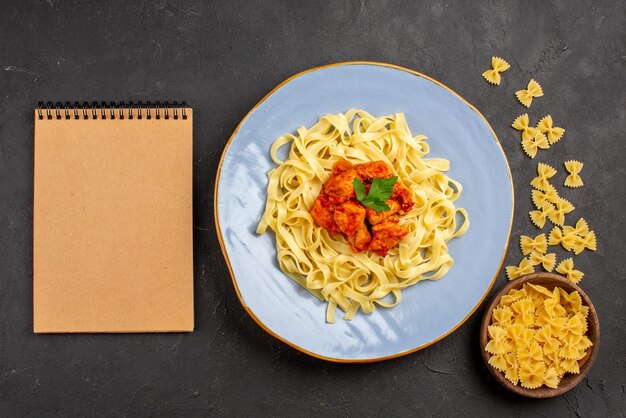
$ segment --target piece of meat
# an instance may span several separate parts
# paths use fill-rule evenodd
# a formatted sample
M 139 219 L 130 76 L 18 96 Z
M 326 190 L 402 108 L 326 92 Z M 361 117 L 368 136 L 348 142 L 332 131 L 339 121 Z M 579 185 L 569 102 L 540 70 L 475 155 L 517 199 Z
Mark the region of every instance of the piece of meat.
M 404 215 L 412 209 L 414 205 L 414 203 L 411 197 L 408 189 L 399 181 L 394 185 L 394 189 L 392 193 L 391 199 L 397 202 L 400 206 L 398 212 L 399 215 Z
M 316 224 L 334 234 L 340 233 L 347 238 L 354 252 L 360 252 L 368 249 L 383 256 L 401 240 L 408 232 L 406 228 L 399 226 L 397 215 L 404 215 L 413 208 L 414 203 L 407 188 L 398 181 L 394 186 L 392 196 L 386 201 L 390 208 L 388 211 L 380 212 L 367 208 L 356 200 L 356 194 L 354 188 L 353 181 L 356 177 L 362 181 L 367 196 L 374 178 L 391 178 L 393 174 L 390 168 L 382 161 L 376 161 L 354 165 L 346 160 L 338 160 L 333 166 L 333 171 L 310 210 L 311 216 Z
M 327 195 L 328 199 L 331 204 L 337 204 L 342 203 L 350 199 L 355 197 L 354 187 L 352 182 L 356 175 L 356 171 L 353 169 L 349 169 L 336 175 L 332 175 L 323 187 L 323 192 Z
M 349 200 L 343 203 L 335 208 L 333 218 L 340 232 L 349 237 L 355 234 L 360 227 L 360 226 L 364 224 L 366 213 L 364 206 L 354 201 Z
M 330 207 L 324 204 L 324 195 L 320 194 L 314 202 L 314 204 L 310 211 L 312 217 L 316 224 L 323 228 L 327 229 L 331 233 L 338 233 L 339 229 L 333 218 L 333 212 Z
M 360 252 L 366 250 L 371 240 L 371 235 L 365 223 L 362 223 L 361 225 L 354 235 L 348 237 L 348 241 L 349 241 L 354 252 Z
M 339 174 L 353 168 L 353 164 L 346 160 L 339 160 L 333 164 L 333 174 Z
M 374 161 L 355 165 L 354 167 L 358 176 L 362 180 L 370 180 L 376 178 L 389 178 L 393 176 L 393 174 L 386 164 L 382 161 Z
M 389 211 L 378 212 L 370 208 L 366 208 L 366 213 L 368 222 L 372 225 L 375 225 L 392 215 L 396 213 L 400 208 L 400 204 L 396 201 L 389 198 L 386 202 L 390 209 Z
M 386 255 L 389 249 L 395 247 L 398 243 L 408 232 L 408 230 L 398 224 L 398 218 L 393 216 L 392 216 L 377 224 L 372 227 L 372 239 L 368 248 L 373 251 L 382 256 Z

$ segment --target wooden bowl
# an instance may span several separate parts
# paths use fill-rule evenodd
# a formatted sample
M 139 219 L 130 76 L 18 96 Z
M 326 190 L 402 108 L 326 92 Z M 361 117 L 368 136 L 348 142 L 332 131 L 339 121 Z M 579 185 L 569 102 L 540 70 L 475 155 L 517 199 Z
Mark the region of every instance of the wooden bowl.
M 511 281 L 498 292 L 487 307 L 482 321 L 480 333 L 480 345 L 483 358 L 490 372 L 499 383 L 512 392 L 524 396 L 534 398 L 546 398 L 560 395 L 570 390 L 583 380 L 590 370 L 596 358 L 598 352 L 600 339 L 600 328 L 597 313 L 590 299 L 582 289 L 564 277 L 556 274 L 540 272 L 526 275 Z M 527 389 L 518 385 L 514 385 L 504 377 L 504 373 L 498 371 L 488 364 L 491 354 L 485 351 L 485 347 L 488 341 L 488 327 L 492 322 L 492 312 L 499 302 L 501 297 L 506 294 L 512 289 L 519 289 L 526 283 L 530 283 L 543 286 L 551 290 L 556 287 L 560 287 L 569 292 L 577 290 L 583 301 L 589 308 L 587 337 L 592 341 L 593 345 L 588 349 L 585 357 L 579 361 L 580 374 L 565 373 L 556 390 L 545 386 L 535 389 Z

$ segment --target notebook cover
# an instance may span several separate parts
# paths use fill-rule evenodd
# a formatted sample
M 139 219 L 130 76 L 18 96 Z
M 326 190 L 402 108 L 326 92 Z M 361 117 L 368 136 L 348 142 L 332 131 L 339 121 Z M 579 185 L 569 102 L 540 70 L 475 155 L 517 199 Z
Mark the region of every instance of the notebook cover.
M 192 109 L 186 108 L 187 118 L 97 119 L 40 119 L 35 110 L 33 264 L 33 283 L 34 333 L 86 332 L 141 332 L 192 331 L 194 324 L 193 300 L 192 219 Z

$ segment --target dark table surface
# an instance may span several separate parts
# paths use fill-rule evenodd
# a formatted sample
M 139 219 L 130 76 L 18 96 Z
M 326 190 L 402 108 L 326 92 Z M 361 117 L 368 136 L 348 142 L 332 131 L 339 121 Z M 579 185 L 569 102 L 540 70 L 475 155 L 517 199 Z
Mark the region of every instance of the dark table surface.
M 50 0 L 2 2 L 0 14 L 0 416 L 192 415 L 391 416 L 415 414 L 464 415 L 618 416 L 626 411 L 626 360 L 625 175 L 626 90 L 625 7 L 622 1 L 487 2 L 343 1 L 315 2 L 92 1 L 88 2 Z M 559 189 L 598 234 L 598 250 L 575 257 L 576 265 L 587 274 L 581 283 L 598 309 L 602 330 L 601 349 L 594 368 L 580 385 L 566 395 L 547 400 L 527 400 L 508 393 L 489 376 L 478 349 L 478 328 L 484 305 L 457 331 L 439 343 L 412 355 L 380 363 L 359 365 L 334 364 L 311 358 L 270 337 L 245 313 L 236 296 L 215 233 L 212 202 L 215 173 L 222 149 L 238 122 L 256 102 L 283 79 L 311 67 L 346 60 L 382 61 L 408 67 L 439 79 L 478 107 L 494 127 L 508 156 L 515 182 L 516 212 L 506 265 L 520 261 L 519 234 L 537 234 L 526 213 L 531 209 L 529 182 L 539 161 L 550 163 L 564 173 L 562 162 L 570 158 L 584 161 L 584 189 Z M 32 330 L 32 238 L 33 108 L 39 100 L 130 100 L 185 99 L 194 107 L 194 213 L 196 330 L 190 334 L 122 335 L 33 335 Z M 509 127 L 513 118 L 524 111 L 512 95 L 534 76 L 543 86 L 546 94 L 532 106 L 531 115 L 551 114 L 568 132 L 563 140 L 531 162 L 521 151 L 518 134 Z M 480 77 L 493 55 L 502 56 L 512 64 L 500 88 L 491 87 Z M 501 272 L 492 293 L 507 281 Z

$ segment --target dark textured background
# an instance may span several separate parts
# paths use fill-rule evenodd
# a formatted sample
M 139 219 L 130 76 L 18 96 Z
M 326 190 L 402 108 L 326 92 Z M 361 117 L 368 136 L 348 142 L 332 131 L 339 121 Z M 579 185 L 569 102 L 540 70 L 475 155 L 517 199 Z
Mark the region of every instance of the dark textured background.
M 623 1 L 485 2 L 300 1 L 228 2 L 176 1 L 49 1 L 2 2 L 0 25 L 0 416 L 144 415 L 354 415 L 468 415 L 617 416 L 626 410 L 625 224 L 624 139 L 626 112 L 625 10 Z M 560 170 L 556 180 L 560 186 L 565 176 L 562 161 L 574 158 L 584 160 L 584 189 L 558 189 L 578 207 L 569 220 L 584 215 L 599 238 L 598 252 L 585 252 L 574 260 L 586 274 L 582 284 L 599 311 L 603 335 L 599 357 L 587 379 L 566 395 L 550 400 L 526 400 L 507 393 L 487 374 L 476 340 L 483 307 L 453 335 L 421 352 L 383 363 L 360 365 L 331 364 L 309 357 L 286 346 L 266 334 L 247 316 L 237 299 L 215 235 L 212 206 L 214 178 L 221 151 L 238 121 L 273 87 L 291 75 L 312 67 L 344 60 L 376 60 L 403 65 L 439 79 L 477 106 L 492 124 L 508 156 L 516 186 L 516 214 L 507 265 L 521 260 L 517 242 L 520 233 L 537 234 L 528 218 L 530 185 L 538 161 L 549 162 Z M 32 109 L 39 100 L 129 100 L 186 99 L 194 108 L 194 180 L 196 331 L 191 334 L 135 335 L 33 335 L 32 330 Z M 567 131 L 565 138 L 532 161 L 521 153 L 518 134 L 508 126 L 524 110 L 512 95 L 532 77 L 544 86 L 545 96 L 535 101 L 530 111 L 533 120 L 549 112 Z M 489 65 L 491 55 L 502 56 L 513 64 L 498 88 L 490 86 L 479 76 Z M 501 273 L 493 291 L 507 281 Z

